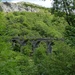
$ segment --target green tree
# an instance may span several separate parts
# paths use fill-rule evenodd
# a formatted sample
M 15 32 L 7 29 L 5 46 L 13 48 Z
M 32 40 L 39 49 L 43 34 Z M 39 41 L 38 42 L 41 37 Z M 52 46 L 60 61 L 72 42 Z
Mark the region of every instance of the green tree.
M 74 12 L 75 8 L 75 0 L 54 0 L 53 8 L 53 12 L 54 11 L 58 14 L 55 14 L 59 16 L 59 14 L 64 13 L 66 15 L 64 17 L 67 22 L 69 26 L 68 26 L 65 28 L 66 32 L 65 33 L 66 35 L 65 36 L 68 40 L 69 44 L 70 43 L 70 41 L 73 46 L 75 44 L 74 40 L 75 40 L 74 36 L 75 37 L 74 33 L 75 31 L 75 16 Z M 62 14 L 62 16 L 63 16 L 63 15 Z

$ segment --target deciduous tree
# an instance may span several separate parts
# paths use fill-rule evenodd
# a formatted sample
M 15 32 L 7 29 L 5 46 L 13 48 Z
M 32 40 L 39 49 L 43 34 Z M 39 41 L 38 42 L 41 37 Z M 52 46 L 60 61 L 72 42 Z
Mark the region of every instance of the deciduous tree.
M 52 0 L 54 1 L 53 8 L 53 12 L 59 13 L 57 14 L 59 17 L 59 14 L 64 13 L 66 15 L 64 17 L 67 22 L 67 23 L 70 25 L 66 27 L 66 31 L 65 34 L 67 35 L 65 35 L 70 43 L 73 45 L 75 44 L 74 40 L 75 40 L 74 36 L 75 37 L 74 33 L 75 31 L 75 0 Z M 62 14 L 62 16 L 63 16 L 63 15 Z

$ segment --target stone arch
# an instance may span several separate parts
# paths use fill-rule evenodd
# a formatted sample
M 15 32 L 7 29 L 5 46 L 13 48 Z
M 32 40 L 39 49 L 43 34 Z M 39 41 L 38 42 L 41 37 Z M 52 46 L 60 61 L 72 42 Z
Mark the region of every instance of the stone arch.
M 52 51 L 52 42 L 50 40 L 46 39 L 38 39 L 36 40 L 32 40 L 32 50 L 34 53 L 35 49 L 36 48 L 37 48 L 40 42 L 43 41 L 46 43 L 47 47 L 47 53 L 51 53 Z
M 21 44 L 20 45 L 20 49 L 22 46 L 26 46 L 27 42 L 30 41 L 32 46 L 32 52 L 34 52 L 37 47 L 38 47 L 39 43 L 43 41 L 44 42 L 45 42 L 47 46 L 47 51 L 46 49 L 47 53 L 51 53 L 52 51 L 52 41 L 49 39 L 40 38 L 36 39 L 23 39 L 17 38 L 13 38 L 12 41 L 14 47 L 16 44 L 17 43 Z M 20 51 L 22 52 L 21 48 Z

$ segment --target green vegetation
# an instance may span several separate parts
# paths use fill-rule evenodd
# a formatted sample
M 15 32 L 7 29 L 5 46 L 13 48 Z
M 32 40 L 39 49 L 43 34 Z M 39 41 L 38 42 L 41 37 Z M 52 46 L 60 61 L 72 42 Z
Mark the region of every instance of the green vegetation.
M 69 46 L 71 45 L 67 44 L 66 39 L 65 41 L 57 40 L 53 40 L 54 44 L 53 47 L 52 45 L 53 50 L 51 54 L 47 54 L 46 52 L 46 48 L 47 48 L 45 43 L 43 42 L 40 43 L 38 48 L 36 48 L 36 49 L 32 55 L 31 56 L 32 50 L 30 42 L 25 46 L 20 47 L 20 43 L 16 43 L 16 47 L 12 46 L 12 42 L 11 39 L 17 37 L 21 39 L 19 40 L 30 38 L 36 39 L 37 38 L 46 38 L 44 37 L 59 38 L 59 39 L 61 38 L 65 39 L 64 32 L 66 35 L 65 30 L 65 28 L 69 26 L 67 22 L 64 18 L 64 17 L 53 15 L 55 14 L 51 14 L 48 12 L 40 12 L 36 13 L 32 12 L 10 12 L 8 13 L 0 12 L 0 75 L 74 75 L 75 73 L 75 50 L 74 46 Z
M 67 42 L 68 43 L 72 46 L 74 46 L 75 44 L 75 33 L 74 35 L 75 31 L 75 11 L 74 13 L 75 9 L 75 0 L 54 0 L 53 9 L 54 13 L 55 11 L 54 15 L 56 13 L 57 16 L 63 16 L 68 24 L 68 26 L 66 26 L 65 31 L 66 29 L 65 34 L 65 35 Z M 61 14 L 63 15 L 60 15 Z

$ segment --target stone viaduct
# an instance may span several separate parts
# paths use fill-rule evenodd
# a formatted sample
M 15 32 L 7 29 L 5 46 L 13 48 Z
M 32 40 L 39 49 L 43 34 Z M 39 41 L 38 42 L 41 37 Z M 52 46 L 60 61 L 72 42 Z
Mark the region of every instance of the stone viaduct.
M 21 47 L 24 46 L 26 46 L 28 41 L 30 41 L 30 42 L 32 46 L 32 52 L 34 52 L 37 47 L 38 47 L 39 43 L 43 41 L 44 42 L 45 42 L 47 46 L 47 51 L 46 49 L 47 53 L 51 53 L 52 51 L 52 47 L 54 44 L 53 40 L 62 40 L 64 39 L 59 39 L 47 38 L 40 38 L 32 39 L 34 38 L 22 39 L 24 38 L 21 39 L 17 37 L 16 38 L 12 38 L 12 45 L 15 46 L 17 42 L 18 43 L 19 43 Z

